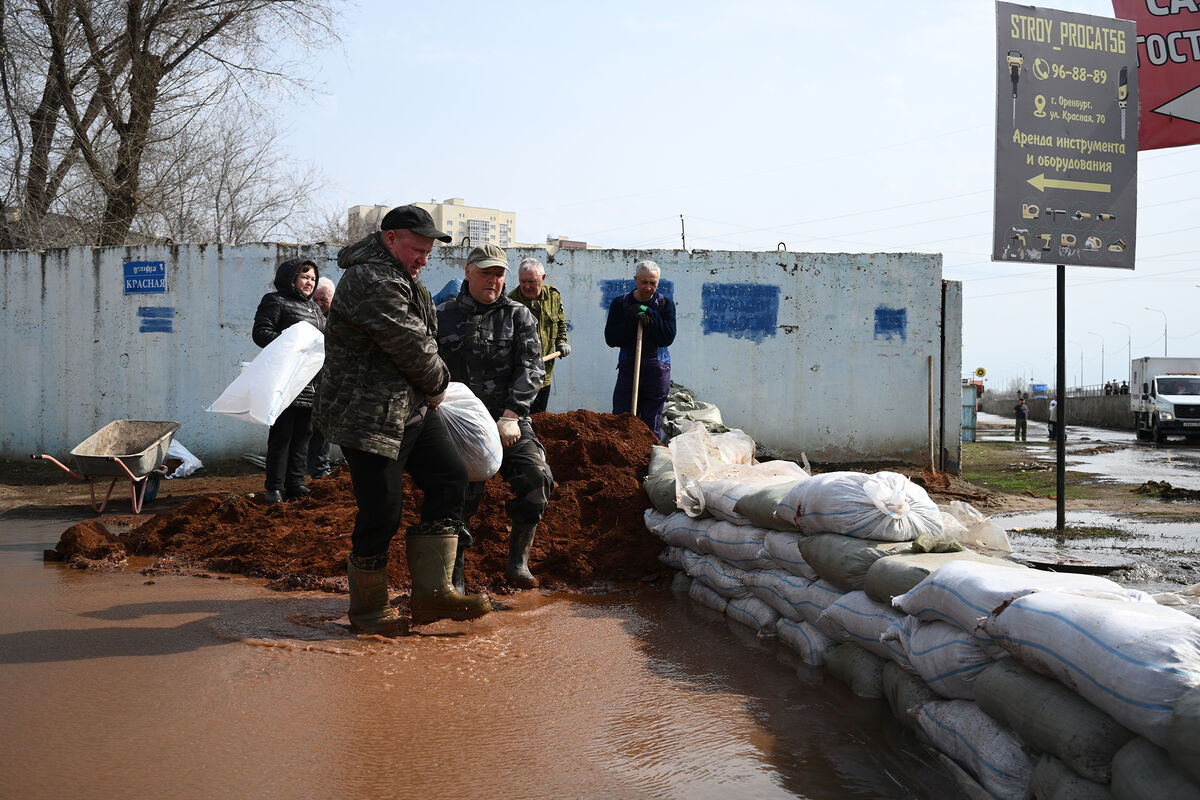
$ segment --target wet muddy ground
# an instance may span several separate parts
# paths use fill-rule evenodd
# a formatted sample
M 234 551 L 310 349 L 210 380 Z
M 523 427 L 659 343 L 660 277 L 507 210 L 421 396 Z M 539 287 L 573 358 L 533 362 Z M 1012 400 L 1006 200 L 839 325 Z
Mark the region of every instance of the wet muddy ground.
M 324 592 L 267 590 L 262 579 L 143 575 L 135 568 L 106 572 L 74 570 L 40 560 L 70 519 L 0 519 L 0 705 L 0 736 L 6 744 L 0 777 L 4 795 L 25 798 L 197 797 L 405 797 L 840 798 L 954 798 L 957 789 L 882 702 L 855 698 L 839 681 L 796 663 L 783 646 L 757 640 L 748 630 L 663 588 L 598 595 L 530 591 L 505 596 L 505 608 L 473 623 L 438 623 L 418 635 L 393 640 L 352 636 L 344 629 L 345 597 Z

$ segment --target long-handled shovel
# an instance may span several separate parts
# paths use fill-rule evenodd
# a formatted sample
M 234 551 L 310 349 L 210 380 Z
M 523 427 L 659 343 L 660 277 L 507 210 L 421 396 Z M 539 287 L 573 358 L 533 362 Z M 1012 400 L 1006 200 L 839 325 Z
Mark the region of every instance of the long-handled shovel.
M 639 324 L 637 329 L 635 351 L 635 361 L 633 369 L 632 392 L 632 400 L 631 411 L 637 417 L 639 386 L 643 331 L 642 326 Z

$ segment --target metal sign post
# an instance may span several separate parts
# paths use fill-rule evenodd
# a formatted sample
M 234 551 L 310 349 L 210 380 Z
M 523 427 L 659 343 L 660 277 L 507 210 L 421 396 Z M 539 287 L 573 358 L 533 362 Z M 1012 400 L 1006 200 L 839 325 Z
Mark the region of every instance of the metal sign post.
M 1134 268 L 1136 230 L 1136 184 L 1138 121 L 1137 50 L 1135 26 L 1130 21 L 997 2 L 997 70 L 995 191 L 992 259 L 996 261 L 1037 262 L 1057 265 L 1057 362 L 1056 377 L 1057 525 L 1060 533 L 1065 527 L 1065 433 L 1067 417 L 1065 354 L 1065 265 Z

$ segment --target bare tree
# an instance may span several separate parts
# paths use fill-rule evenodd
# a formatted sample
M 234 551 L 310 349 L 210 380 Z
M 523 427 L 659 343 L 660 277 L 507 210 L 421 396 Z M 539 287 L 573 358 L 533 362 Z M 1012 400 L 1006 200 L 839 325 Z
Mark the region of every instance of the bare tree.
M 214 109 L 173 136 L 147 148 L 143 163 L 145 182 L 151 188 L 146 192 L 134 225 L 140 232 L 177 241 L 216 241 L 233 244 L 271 239 L 295 238 L 308 219 L 315 195 L 325 190 L 326 184 L 315 167 L 295 167 L 284 155 L 280 138 L 270 121 L 259 117 L 253 108 L 223 107 Z
M 104 245 L 124 243 L 152 187 L 142 185 L 146 154 L 171 148 L 157 146 L 181 135 L 214 104 L 263 97 L 263 89 L 302 88 L 301 57 L 317 46 L 335 41 L 334 16 L 340 0 L 0 0 L 0 89 L 9 126 L 0 136 L 3 158 L 12 169 L 8 196 L 18 198 L 30 228 L 38 228 L 53 206 L 90 181 L 103 197 L 95 242 Z M 227 209 L 228 230 L 239 228 Z

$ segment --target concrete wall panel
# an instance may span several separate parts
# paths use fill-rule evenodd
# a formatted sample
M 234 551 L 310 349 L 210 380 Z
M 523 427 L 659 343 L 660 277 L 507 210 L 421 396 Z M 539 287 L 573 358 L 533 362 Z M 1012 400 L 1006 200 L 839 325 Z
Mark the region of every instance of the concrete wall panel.
M 823 254 L 657 250 L 562 250 L 549 259 L 544 251 L 509 249 L 510 265 L 528 255 L 545 261 L 550 282 L 562 291 L 574 352 L 556 365 L 550 410 L 610 410 L 617 354 L 604 343 L 603 330 L 609 299 L 631 287 L 635 263 L 650 258 L 662 267 L 663 289 L 677 302 L 679 335 L 672 349 L 673 378 L 721 408 L 724 419 L 772 449 L 822 462 L 901 459 L 924 464 L 928 450 L 929 356 L 934 356 L 935 391 L 951 397 L 934 396 L 936 452 L 957 442 L 961 291 L 943 292 L 940 256 L 916 254 Z M 202 411 L 259 350 L 250 339 L 251 321 L 261 295 L 271 290 L 275 264 L 303 252 L 336 282 L 335 248 L 255 244 L 234 247 L 193 245 L 0 253 L 6 386 L 0 391 L 0 456 L 15 457 L 36 451 L 62 455 L 104 424 L 116 418 L 169 419 L 182 423 L 178 438 L 202 458 L 227 458 L 265 450 L 266 429 Z M 167 289 L 164 294 L 124 294 L 124 261 L 166 261 Z M 433 293 L 462 274 L 466 248 L 438 248 L 421 278 Z

